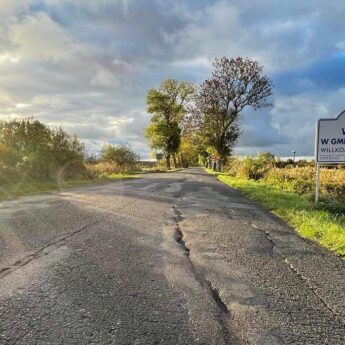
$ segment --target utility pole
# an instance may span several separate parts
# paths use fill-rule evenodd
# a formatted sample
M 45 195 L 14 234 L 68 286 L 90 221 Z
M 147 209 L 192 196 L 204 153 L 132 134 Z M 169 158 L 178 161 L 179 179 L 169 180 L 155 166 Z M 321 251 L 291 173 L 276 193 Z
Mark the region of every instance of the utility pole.
M 295 150 L 292 150 L 293 156 L 293 162 L 295 162 L 296 152 Z

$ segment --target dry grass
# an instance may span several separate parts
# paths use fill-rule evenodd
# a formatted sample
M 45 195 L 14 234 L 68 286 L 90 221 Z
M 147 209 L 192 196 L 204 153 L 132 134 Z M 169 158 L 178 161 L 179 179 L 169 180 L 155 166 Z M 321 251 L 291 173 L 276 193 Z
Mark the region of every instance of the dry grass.
M 315 189 L 315 168 L 311 167 L 303 167 L 299 168 L 290 168 L 280 169 L 276 168 L 269 171 L 264 180 L 271 185 L 275 186 L 285 191 L 290 191 L 302 194 L 314 193 Z M 345 169 L 332 169 L 322 168 L 321 171 L 320 178 L 321 194 L 328 199 L 344 201 L 345 199 Z

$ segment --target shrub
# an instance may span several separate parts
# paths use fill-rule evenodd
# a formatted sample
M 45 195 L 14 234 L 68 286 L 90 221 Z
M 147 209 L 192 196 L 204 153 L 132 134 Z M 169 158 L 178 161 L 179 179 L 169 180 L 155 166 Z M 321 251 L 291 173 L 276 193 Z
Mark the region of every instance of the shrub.
M 230 175 L 235 176 L 243 177 L 256 180 L 263 178 L 274 166 L 275 162 L 274 156 L 269 153 L 260 153 L 257 158 L 247 157 L 242 160 L 232 157 L 228 159 L 226 166 L 226 170 Z
M 288 167 L 282 169 L 276 168 L 271 169 L 267 174 L 265 178 L 265 181 L 272 185 L 277 187 L 285 191 L 295 192 L 299 194 L 312 193 L 315 187 L 315 169 L 309 167 L 303 168 L 297 168 L 286 166 Z
M 312 195 L 315 191 L 315 163 L 303 161 L 292 164 L 287 161 L 282 164 L 282 161 L 275 161 L 274 156 L 268 153 L 262 153 L 256 158 L 248 157 L 241 159 L 234 157 L 228 158 L 225 168 L 225 172 L 232 176 L 242 177 L 255 180 L 264 179 L 267 183 L 284 191 L 293 192 L 300 194 L 308 194 Z M 321 195 L 329 200 L 345 201 L 345 171 L 344 166 L 338 166 L 336 167 L 322 167 L 320 175 L 320 187 Z
M 261 171 L 262 167 L 263 168 L 261 163 L 256 159 L 251 157 L 246 157 L 241 163 L 239 170 L 237 175 L 243 177 L 250 179 L 258 180 L 259 179 L 264 175 Z
M 114 166 L 114 169 L 123 172 L 131 172 L 136 170 L 138 166 L 139 156 L 127 146 L 123 145 L 107 145 L 102 149 L 101 154 L 101 162 L 111 164 Z
M 277 168 L 270 170 L 265 179 L 266 182 L 285 191 L 295 192 L 299 194 L 315 193 L 315 168 L 310 166 L 298 168 L 288 167 L 281 169 Z M 329 199 L 340 200 L 345 200 L 345 170 L 341 169 L 334 169 L 322 168 L 320 175 L 320 185 L 321 193 Z
M 86 168 L 84 164 L 84 160 L 86 155 L 84 146 L 75 135 L 70 135 L 60 128 L 51 132 L 51 146 L 49 151 L 52 156 L 52 163 L 53 173 L 60 178 L 72 178 L 87 177 L 87 172 Z
M 227 173 L 231 176 L 237 176 L 241 163 L 241 162 L 238 158 L 231 156 L 229 157 L 228 157 L 223 169 L 225 170 L 223 171 Z
M 0 168 L 14 167 L 20 160 L 21 158 L 20 154 L 15 150 L 0 142 Z
M 98 163 L 92 164 L 88 164 L 86 165 L 89 172 L 93 177 L 103 177 L 112 174 L 116 173 L 114 174 L 120 173 L 122 172 L 119 167 L 117 167 L 114 163 L 110 162 L 100 162 Z
M 84 164 L 85 152 L 84 145 L 80 143 L 76 136 L 71 136 L 61 129 L 51 129 L 44 124 L 31 118 L 26 118 L 0 122 L 0 153 L 3 152 L 2 159 L 0 156 L 0 164 L 4 166 L 8 165 L 15 166 L 19 173 L 32 177 L 53 179 L 74 178 L 84 177 L 88 174 Z M 8 157 L 6 155 L 7 151 Z
M 345 200 L 345 170 L 341 169 L 333 169 L 321 168 L 320 179 L 321 193 L 332 199 Z
M 0 167 L 0 185 L 11 183 L 17 181 L 21 178 L 21 174 L 19 172 L 15 167 L 9 166 L 7 167 Z

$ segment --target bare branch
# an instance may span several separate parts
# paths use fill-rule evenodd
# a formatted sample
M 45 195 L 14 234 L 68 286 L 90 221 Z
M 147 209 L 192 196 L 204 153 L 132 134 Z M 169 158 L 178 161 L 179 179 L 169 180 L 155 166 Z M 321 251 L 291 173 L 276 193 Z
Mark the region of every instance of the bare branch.
M 255 61 L 248 58 L 237 57 L 236 59 L 224 57 L 220 59 L 215 59 L 214 65 L 214 70 L 211 77 L 205 80 L 201 85 L 196 99 L 195 106 L 190 116 L 194 125 L 208 138 L 208 144 L 214 148 L 222 159 L 230 152 L 232 147 L 240 135 L 240 130 L 238 124 L 239 117 L 244 108 L 249 106 L 254 109 L 258 109 L 271 106 L 267 99 L 272 95 L 272 83 L 269 78 L 263 75 L 261 66 Z

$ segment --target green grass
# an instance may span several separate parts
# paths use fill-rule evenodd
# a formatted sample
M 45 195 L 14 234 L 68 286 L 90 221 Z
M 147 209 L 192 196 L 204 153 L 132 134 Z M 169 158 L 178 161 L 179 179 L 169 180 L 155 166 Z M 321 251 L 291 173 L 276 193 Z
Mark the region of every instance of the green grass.
M 335 213 L 328 209 L 323 209 L 322 206 L 316 206 L 310 199 L 291 192 L 284 192 L 261 181 L 254 181 L 231 176 L 224 174 L 218 174 L 214 173 L 220 181 L 240 191 L 246 196 L 251 199 L 257 201 L 265 208 L 284 220 L 294 228 L 303 237 L 313 240 L 330 249 L 339 255 L 345 256 L 345 215 L 342 213 Z
M 78 187 L 95 185 L 109 182 L 117 180 L 130 179 L 139 177 L 138 175 L 126 174 L 110 174 L 100 178 L 91 179 L 71 180 L 67 180 L 60 183 L 56 181 L 49 180 L 45 180 L 25 179 L 22 180 L 0 185 L 0 201 L 16 198 L 22 196 L 34 195 L 47 192 L 72 188 Z
M 214 175 L 218 177 L 219 176 L 224 175 L 229 176 L 225 173 L 219 172 L 215 172 L 214 170 L 206 168 L 203 169 L 208 173 L 212 175 Z

